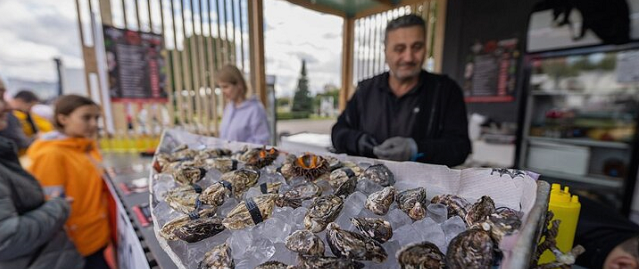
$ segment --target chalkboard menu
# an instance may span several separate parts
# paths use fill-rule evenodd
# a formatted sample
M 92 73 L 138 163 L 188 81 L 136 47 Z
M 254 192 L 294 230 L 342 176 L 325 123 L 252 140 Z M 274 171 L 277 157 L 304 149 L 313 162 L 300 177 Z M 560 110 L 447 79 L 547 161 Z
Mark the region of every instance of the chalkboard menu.
M 482 43 L 477 42 L 469 48 L 471 51 L 466 62 L 464 74 L 464 82 L 463 86 L 466 102 L 510 102 L 514 100 L 514 93 L 516 84 L 517 64 L 520 54 L 517 48 L 517 38 L 497 41 L 495 40 Z
M 165 62 L 162 56 L 163 46 L 162 48 L 163 40 L 161 35 L 150 33 L 120 29 L 104 25 L 103 29 L 108 71 L 108 77 L 109 93 L 113 102 L 124 102 L 128 101 L 143 102 L 165 102 L 167 98 L 165 80 L 166 76 L 165 71 Z

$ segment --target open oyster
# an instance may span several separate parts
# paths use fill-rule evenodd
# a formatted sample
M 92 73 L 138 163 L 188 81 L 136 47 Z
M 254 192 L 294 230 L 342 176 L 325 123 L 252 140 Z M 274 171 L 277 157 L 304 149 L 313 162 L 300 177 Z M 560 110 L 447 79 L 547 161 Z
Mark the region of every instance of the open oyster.
M 346 167 L 342 167 L 331 172 L 328 181 L 331 186 L 331 187 L 336 188 L 351 177 L 356 177 L 356 175 L 352 168 Z
M 383 164 L 377 164 L 369 167 L 360 175 L 361 179 L 367 179 L 379 184 L 380 185 L 385 187 L 390 186 L 395 184 L 394 174 L 390 170 L 388 167 Z
M 228 187 L 230 182 L 231 191 L 236 199 L 240 199 L 243 193 L 256 184 L 260 175 L 259 171 L 243 168 L 241 169 L 225 173 L 221 176 L 220 181 Z
M 307 230 L 299 230 L 296 231 L 286 238 L 286 248 L 301 255 L 320 256 L 324 255 L 325 247 L 323 241 L 316 235 L 312 232 Z
M 204 254 L 204 259 L 198 264 L 198 269 L 234 269 L 235 267 L 234 261 L 233 261 L 230 247 L 225 243 L 215 247 L 209 251 Z
M 370 260 L 377 263 L 383 263 L 387 258 L 387 254 L 385 250 L 381 245 L 381 244 L 369 237 L 339 228 L 337 224 L 333 223 L 329 223 L 327 229 L 326 240 L 333 254 L 339 257 L 343 257 L 358 260 Z
M 351 221 L 358 230 L 363 234 L 381 243 L 388 241 L 393 235 L 391 224 L 387 221 L 383 219 L 379 218 L 351 218 Z
M 288 265 L 284 263 L 277 261 L 267 261 L 254 268 L 257 269 L 287 269 L 288 267 Z
M 192 184 L 197 182 L 204 178 L 206 171 L 205 169 L 197 167 L 187 166 L 181 165 L 181 167 L 174 171 L 173 174 L 175 181 L 182 185 L 187 184 Z
M 327 224 L 335 220 L 343 207 L 343 199 L 338 196 L 332 195 L 328 195 L 315 198 L 311 206 L 305 216 L 304 221 L 305 228 L 315 233 L 321 232 L 325 229 Z
M 478 268 L 490 268 L 493 258 L 493 250 L 494 244 L 488 232 L 480 229 L 470 229 L 461 233 L 452 240 L 449 244 L 446 256 L 447 265 L 449 269 Z
M 445 269 L 445 257 L 444 255 L 435 244 L 425 241 L 426 242 L 411 244 L 404 247 L 397 252 L 397 259 L 402 269 Z
M 463 219 L 466 217 L 467 211 L 471 204 L 465 199 L 459 196 L 448 194 L 444 195 L 437 195 L 431 199 L 431 203 L 436 204 L 442 204 L 447 206 L 448 212 L 448 218 L 455 216 L 459 216 Z
M 277 205 L 281 207 L 288 206 L 295 208 L 299 207 L 301 205 L 301 201 L 311 199 L 320 196 L 322 192 L 321 188 L 316 184 L 312 182 L 304 182 L 299 184 L 295 185 L 290 189 L 283 193 L 281 198 L 276 201 Z
M 279 155 L 279 151 L 275 148 L 266 149 L 265 145 L 264 147 L 260 148 L 256 148 L 248 151 L 243 155 L 240 160 L 245 162 L 247 166 L 251 166 L 259 169 L 272 164 L 276 160 Z
M 173 232 L 180 227 L 181 227 L 194 220 L 189 216 L 180 216 L 164 224 L 158 233 L 167 240 L 176 240 L 179 238 Z M 215 208 L 207 208 L 195 213 L 196 219 L 206 218 L 210 218 L 215 216 Z
M 355 177 L 351 177 L 338 186 L 339 187 L 335 190 L 334 194 L 343 198 L 347 198 L 346 197 L 354 192 L 357 186 L 357 178 Z
M 301 176 L 306 178 L 310 180 L 315 180 L 320 176 L 330 171 L 329 164 L 327 160 L 321 156 L 309 153 L 306 153 L 295 160 L 292 164 L 290 169 L 293 176 Z
M 222 219 L 218 217 L 204 217 L 206 218 L 201 218 L 190 221 L 181 226 L 176 228 L 173 232 L 178 238 L 190 243 L 197 242 L 209 237 L 213 236 L 221 232 L 225 229 L 222 223 Z
M 497 208 L 496 212 L 490 215 L 481 225 L 482 229 L 489 230 L 492 238 L 498 244 L 504 236 L 509 235 L 513 233 L 520 228 L 522 224 L 521 217 L 521 213 L 512 209 L 504 207 L 500 207 L 502 208 Z
M 417 188 L 404 190 L 404 191 L 397 193 L 396 198 L 397 203 L 399 208 L 400 209 L 409 215 L 412 219 L 417 220 L 424 218 L 426 213 L 425 205 L 427 202 L 426 195 L 426 191 L 422 186 Z
M 327 268 L 350 269 L 359 269 L 364 268 L 363 264 L 352 260 L 347 258 L 328 257 L 316 256 L 301 256 L 301 264 L 292 268 L 299 269 L 308 269 Z
M 269 218 L 275 205 L 275 201 L 279 196 L 275 194 L 266 194 L 246 199 L 238 204 L 236 207 L 231 210 L 223 221 L 223 225 L 227 228 L 233 230 L 241 229 L 246 227 L 253 226 Z
M 394 187 L 390 186 L 378 191 L 373 193 L 369 195 L 365 204 L 365 208 L 369 209 L 374 213 L 378 215 L 385 215 L 388 211 L 391 205 L 395 199 L 396 191 Z
M 486 220 L 491 214 L 495 212 L 495 205 L 493 200 L 488 196 L 482 196 L 478 201 L 469 208 L 466 216 L 464 219 L 468 227 L 470 227 L 474 225 L 482 222 Z

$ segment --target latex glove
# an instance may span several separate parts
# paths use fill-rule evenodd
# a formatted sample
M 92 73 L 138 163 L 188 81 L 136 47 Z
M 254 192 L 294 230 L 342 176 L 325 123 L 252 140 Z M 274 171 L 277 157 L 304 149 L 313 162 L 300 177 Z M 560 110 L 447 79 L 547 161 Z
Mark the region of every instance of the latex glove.
M 371 136 L 365 133 L 358 138 L 358 143 L 357 147 L 359 155 L 366 157 L 374 157 L 373 148 L 379 144 L 374 137 Z
M 418 150 L 417 145 L 414 139 L 405 137 L 392 137 L 383 142 L 381 145 L 374 147 L 374 153 L 378 158 L 396 161 L 407 161 L 412 159 L 412 157 L 416 155 Z

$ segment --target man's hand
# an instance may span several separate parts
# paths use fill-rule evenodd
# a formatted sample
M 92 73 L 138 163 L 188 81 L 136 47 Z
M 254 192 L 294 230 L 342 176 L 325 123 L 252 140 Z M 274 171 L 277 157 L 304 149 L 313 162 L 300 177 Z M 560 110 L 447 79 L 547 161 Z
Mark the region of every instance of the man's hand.
M 383 142 L 381 145 L 377 146 L 373 149 L 374 153 L 378 158 L 396 161 L 407 161 L 417 154 L 417 145 L 414 139 L 405 137 L 392 137 Z
M 374 157 L 373 148 L 378 145 L 378 143 L 375 139 L 375 138 L 365 133 L 364 133 L 359 138 L 357 147 L 359 155 L 367 157 Z

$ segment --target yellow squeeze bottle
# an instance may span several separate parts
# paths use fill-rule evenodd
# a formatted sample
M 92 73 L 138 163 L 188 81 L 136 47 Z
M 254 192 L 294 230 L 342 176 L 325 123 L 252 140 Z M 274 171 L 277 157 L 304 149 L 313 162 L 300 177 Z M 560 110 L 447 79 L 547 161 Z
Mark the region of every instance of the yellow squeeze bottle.
M 555 214 L 552 220 L 556 219 L 561 220 L 556 240 L 558 249 L 565 253 L 572 249 L 577 225 L 581 207 L 578 196 L 570 194 L 569 189 L 566 185 L 562 191 L 560 184 L 552 184 L 550 195 L 549 208 L 547 208 Z M 542 255 L 539 261 L 539 264 L 551 262 L 555 260 L 555 256 L 550 250 L 546 250 Z

